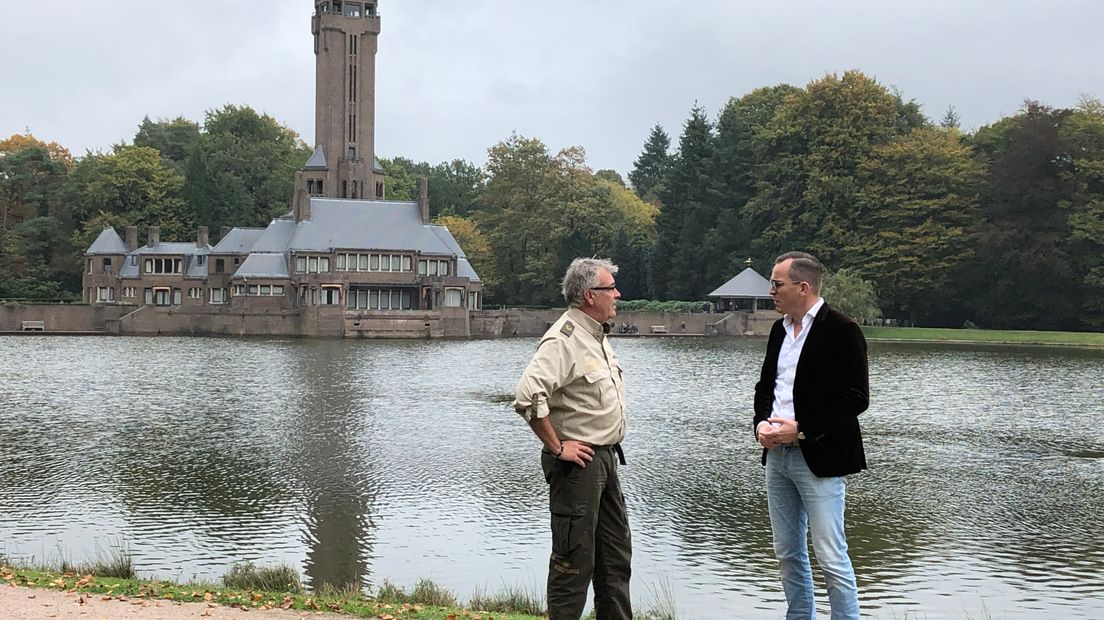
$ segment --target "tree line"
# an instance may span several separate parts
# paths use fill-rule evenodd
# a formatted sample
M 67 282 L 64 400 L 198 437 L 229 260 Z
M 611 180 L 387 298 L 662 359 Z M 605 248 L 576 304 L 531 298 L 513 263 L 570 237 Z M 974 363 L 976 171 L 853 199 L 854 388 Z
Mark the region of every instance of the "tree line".
M 969 133 L 962 130 L 952 108 L 937 122 L 926 118 L 917 104 L 858 71 L 828 75 L 802 88 L 786 85 L 765 87 L 732 99 L 714 118 L 695 104 L 675 142 L 662 126 L 653 127 L 626 181 L 615 171 L 590 169 L 581 146 L 553 152 L 539 139 L 513 134 L 489 149 L 485 166 L 458 159 L 433 165 L 400 157 L 379 159 L 388 177 L 388 199 L 412 200 L 419 175 L 429 178 L 432 215 L 451 229 L 485 283 L 487 304 L 554 306 L 560 302 L 558 276 L 575 255 L 608 256 L 623 267 L 617 280 L 624 299 L 699 300 L 750 264 L 768 274 L 774 255 L 793 249 L 811 250 L 829 267 L 837 298 L 852 290 L 866 302 L 855 313 L 906 320 L 918 325 L 1045 329 L 1101 329 L 1104 324 L 1104 104 L 1086 97 L 1073 109 L 1056 109 L 1028 100 L 1019 112 Z M 295 174 L 311 151 L 292 130 L 250 108 L 229 105 L 207 113 L 202 124 L 184 119 L 142 120 L 132 142 L 74 159 L 64 147 L 20 134 L 0 142 L 0 298 L 64 298 L 80 290 L 80 255 L 104 227 L 161 225 L 163 239 L 190 239 L 196 226 L 262 226 L 287 211 Z

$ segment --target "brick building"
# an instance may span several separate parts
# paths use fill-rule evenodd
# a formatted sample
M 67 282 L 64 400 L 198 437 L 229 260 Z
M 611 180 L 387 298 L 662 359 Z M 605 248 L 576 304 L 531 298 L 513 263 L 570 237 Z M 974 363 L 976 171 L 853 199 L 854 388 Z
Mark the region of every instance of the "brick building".
M 386 181 L 374 153 L 375 60 L 380 22 L 376 1 L 316 0 L 311 22 L 316 60 L 316 150 L 297 174 L 289 212 L 262 228 L 224 229 L 212 247 L 206 227 L 200 227 L 193 242 L 161 242 L 157 226 L 149 228 L 145 245 L 138 247 L 138 229 L 128 228 L 125 242 L 114 229 L 105 229 L 85 253 L 84 300 L 92 304 L 131 304 L 152 312 L 165 311 L 157 320 L 158 330 L 187 322 L 189 333 L 224 333 L 218 316 L 233 313 L 247 326 L 251 315 L 257 318 L 257 329 L 236 328 L 238 332 L 261 333 L 274 316 L 295 316 L 301 333 L 355 336 L 470 336 L 468 313 L 482 306 L 482 284 L 449 229 L 429 223 L 429 199 L 425 179 L 420 180 L 417 201 L 386 201 Z M 210 330 L 205 330 L 203 316 L 210 316 Z

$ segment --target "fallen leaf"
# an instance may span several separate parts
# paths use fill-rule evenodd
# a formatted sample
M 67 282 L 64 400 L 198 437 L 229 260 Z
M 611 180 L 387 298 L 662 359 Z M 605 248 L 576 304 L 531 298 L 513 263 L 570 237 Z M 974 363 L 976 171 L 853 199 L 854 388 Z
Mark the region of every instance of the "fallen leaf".
M 209 617 L 212 615 L 210 609 L 206 609 L 202 614 L 199 614 L 203 617 Z
M 27 596 L 29 597 L 27 598 L 31 599 L 35 599 L 36 597 L 36 595 L 35 594 L 31 594 Z
M 109 594 L 104 594 L 106 595 L 101 596 L 101 601 L 109 601 L 113 599 L 114 597 Z
M 209 602 L 213 600 L 214 596 L 209 592 L 205 592 L 203 596 L 204 600 Z
M 281 608 L 286 610 L 291 608 L 293 604 L 293 599 L 286 596 L 283 600 L 282 604 L 280 606 Z
M 263 599 L 263 595 L 257 593 L 253 593 L 251 597 L 253 601 L 259 601 Z

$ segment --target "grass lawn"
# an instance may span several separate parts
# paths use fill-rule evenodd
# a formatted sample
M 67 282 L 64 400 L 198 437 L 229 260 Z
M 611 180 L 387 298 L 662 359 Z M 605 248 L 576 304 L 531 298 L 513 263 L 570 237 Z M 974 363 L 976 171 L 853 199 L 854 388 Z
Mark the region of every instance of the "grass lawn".
M 1058 345 L 1104 347 L 1104 333 L 1086 332 L 1063 332 L 932 328 L 873 327 L 863 327 L 863 332 L 869 340 L 899 340 L 945 342 L 959 342 Z

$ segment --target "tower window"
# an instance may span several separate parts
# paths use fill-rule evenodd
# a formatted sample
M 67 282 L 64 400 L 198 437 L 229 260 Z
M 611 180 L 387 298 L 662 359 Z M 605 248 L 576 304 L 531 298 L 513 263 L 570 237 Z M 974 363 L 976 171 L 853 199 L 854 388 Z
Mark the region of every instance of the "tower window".
M 362 16 L 362 5 L 358 2 L 346 2 L 344 5 L 345 9 L 344 12 L 345 16 L 350 17 L 354 17 L 358 18 Z

